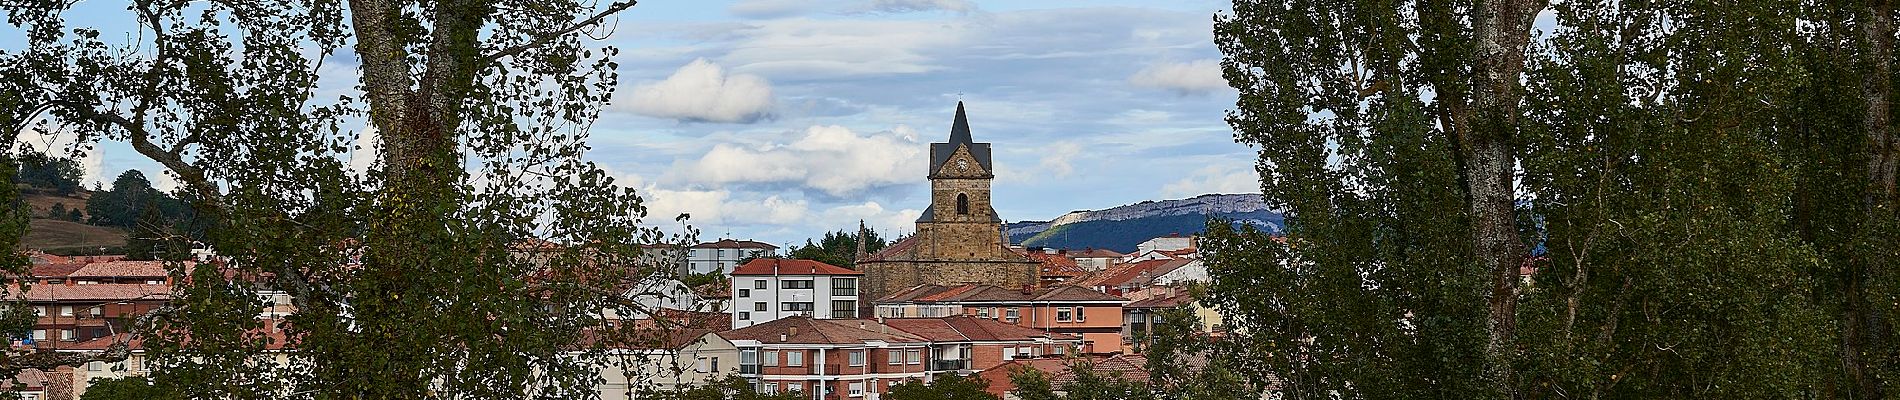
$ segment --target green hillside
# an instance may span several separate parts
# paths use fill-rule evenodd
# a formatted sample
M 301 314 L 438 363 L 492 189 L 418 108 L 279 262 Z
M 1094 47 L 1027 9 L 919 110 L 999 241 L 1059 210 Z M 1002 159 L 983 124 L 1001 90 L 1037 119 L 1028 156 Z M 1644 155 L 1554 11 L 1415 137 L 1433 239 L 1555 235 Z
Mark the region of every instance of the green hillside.
M 1140 243 L 1149 239 L 1173 234 L 1184 235 L 1197 235 L 1204 231 L 1208 215 L 1174 215 L 1145 217 L 1123 220 L 1102 220 L 1081 222 L 1059 225 L 1027 237 L 1011 237 L 1012 241 L 1027 247 L 1043 247 L 1069 249 L 1100 248 L 1123 252 L 1133 252 Z M 1226 218 L 1263 220 L 1278 225 L 1281 219 L 1278 214 L 1266 212 L 1222 215 Z

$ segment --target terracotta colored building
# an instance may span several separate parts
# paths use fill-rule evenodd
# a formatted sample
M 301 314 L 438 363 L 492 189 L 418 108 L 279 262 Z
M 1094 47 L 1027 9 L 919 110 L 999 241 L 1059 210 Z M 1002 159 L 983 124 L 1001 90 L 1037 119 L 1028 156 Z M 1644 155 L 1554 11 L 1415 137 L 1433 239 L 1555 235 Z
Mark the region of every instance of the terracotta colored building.
M 940 318 L 883 318 L 883 324 L 921 337 L 931 342 L 932 369 L 936 371 L 953 372 L 967 375 L 1014 360 L 1064 356 L 1074 353 L 1082 344 L 1080 336 L 1028 328 L 995 320 L 962 315 Z
M 1080 353 L 1112 353 L 1122 351 L 1122 307 L 1129 302 L 1124 298 L 1074 286 L 1059 286 L 1037 289 L 1008 289 L 991 285 L 963 285 L 951 287 L 927 284 L 912 287 L 877 300 L 877 316 L 887 318 L 922 317 L 939 317 L 953 315 L 965 315 L 1000 321 L 1039 330 L 1080 336 L 1083 342 Z

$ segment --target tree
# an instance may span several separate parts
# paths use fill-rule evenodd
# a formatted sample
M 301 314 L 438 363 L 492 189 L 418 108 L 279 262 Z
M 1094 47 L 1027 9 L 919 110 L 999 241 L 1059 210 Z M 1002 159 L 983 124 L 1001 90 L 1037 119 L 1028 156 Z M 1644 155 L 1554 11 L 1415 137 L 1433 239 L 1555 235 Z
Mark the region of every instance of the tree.
M 854 267 L 861 233 L 839 231 L 828 232 L 815 244 L 809 238 L 804 245 L 788 249 L 787 256 L 791 258 L 814 260 L 837 266 Z M 876 252 L 888 246 L 888 242 L 872 229 L 864 229 L 861 234 L 865 239 L 863 249 L 867 254 Z
M 613 340 L 583 341 L 583 333 L 608 331 L 603 308 L 624 316 L 653 312 L 619 296 L 623 288 L 654 272 L 633 270 L 640 244 L 683 240 L 641 225 L 646 213 L 638 197 L 585 159 L 587 130 L 616 87 L 616 50 L 586 41 L 635 2 L 507 1 L 413 2 L 356 0 L 259 4 L 244 2 L 194 3 L 135 1 L 129 5 L 139 40 L 121 54 L 83 19 L 67 18 L 71 2 L 29 1 L 0 5 L 27 40 L 24 50 L 0 53 L 0 131 L 70 129 L 87 140 L 123 141 L 176 177 L 181 195 L 206 224 L 204 240 L 222 261 L 172 269 L 181 278 L 170 305 L 141 330 L 156 382 L 196 398 L 552 398 L 591 393 L 598 377 L 592 367 L 610 357 Z M 318 71 L 347 47 L 357 66 L 359 92 L 319 99 Z M 377 162 L 367 173 L 350 172 L 338 160 L 352 148 L 356 126 L 375 130 Z M 297 310 L 273 326 L 258 320 L 261 289 L 287 292 Z M 278 338 L 294 338 L 286 364 L 257 362 L 265 350 L 283 344 Z
M 158 203 L 158 197 L 162 196 L 161 192 L 151 186 L 150 182 L 141 171 L 134 169 L 123 172 L 115 179 L 111 191 L 95 192 L 86 205 L 86 213 L 91 216 L 89 224 L 114 227 L 129 228 L 136 225 L 145 208 Z
M 68 211 L 63 203 L 56 203 L 49 208 L 46 215 L 47 218 L 65 220 L 69 215 Z
M 952 373 L 938 374 L 931 382 L 927 383 L 914 379 L 893 385 L 889 389 L 881 398 L 893 400 L 999 400 L 997 396 L 987 392 L 988 382 L 981 377 L 973 376 L 967 377 Z
M 1272 280 L 1276 287 L 1216 284 L 1223 307 L 1249 321 L 1287 324 L 1271 342 L 1284 346 L 1275 366 L 1314 374 L 1294 397 L 1494 398 L 1515 396 L 1517 273 L 1525 258 L 1526 241 L 1518 225 L 1515 185 L 1522 75 L 1533 17 L 1546 7 L 1542 1 L 1360 3 L 1337 1 L 1235 1 L 1231 13 L 1217 16 L 1213 33 L 1224 55 L 1224 76 L 1241 95 L 1227 118 L 1239 141 L 1260 149 L 1258 164 L 1267 204 L 1288 214 L 1286 244 L 1254 237 L 1224 238 L 1231 251 L 1287 255 L 1266 257 L 1267 265 L 1209 265 L 1240 280 Z M 1475 366 L 1447 372 L 1445 364 Z M 1287 272 L 1259 270 L 1286 266 Z
M 83 171 L 78 162 L 70 158 L 50 156 L 44 153 L 29 151 L 22 151 L 19 157 L 20 163 L 17 182 L 38 188 L 49 189 L 62 196 L 72 194 L 80 188 Z
M 89 382 L 85 394 L 81 396 L 79 400 L 141 400 L 182 399 L 171 390 L 154 385 L 149 378 L 141 376 L 131 376 L 122 378 L 100 379 L 96 378 Z

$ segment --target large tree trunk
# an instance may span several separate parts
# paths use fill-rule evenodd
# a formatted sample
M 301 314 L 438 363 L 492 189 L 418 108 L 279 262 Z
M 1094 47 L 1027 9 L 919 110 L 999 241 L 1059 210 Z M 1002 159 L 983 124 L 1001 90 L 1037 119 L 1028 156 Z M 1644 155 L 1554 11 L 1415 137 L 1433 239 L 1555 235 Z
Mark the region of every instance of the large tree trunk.
M 1866 108 L 1863 125 L 1866 137 L 1868 186 L 1862 198 L 1866 218 L 1862 223 L 1861 235 L 1876 234 L 1894 215 L 1896 145 L 1891 125 L 1891 52 L 1895 34 L 1892 4 L 1884 0 L 1870 1 L 1864 11 L 1861 29 L 1865 70 L 1862 88 Z M 1876 254 L 1865 254 L 1865 248 L 1853 250 L 1860 254 L 1852 260 L 1846 289 L 1848 298 L 1844 308 L 1841 357 L 1859 399 L 1884 399 L 1882 378 L 1878 373 L 1881 363 L 1892 357 L 1888 350 L 1891 331 L 1887 319 L 1887 308 L 1891 301 L 1883 300 L 1891 275 L 1886 265 L 1890 261 Z
M 478 33 L 490 11 L 485 3 L 466 1 L 446 1 L 433 4 L 429 10 L 431 26 L 420 58 L 408 53 L 398 12 L 403 5 L 387 0 L 351 0 L 352 20 L 371 122 L 380 135 L 381 185 L 375 198 L 374 217 L 364 238 L 368 257 L 353 302 L 364 347 L 372 343 L 438 343 L 455 341 L 449 333 L 416 329 L 416 323 L 442 316 L 429 314 L 435 289 L 412 284 L 414 277 L 451 272 L 438 269 L 461 263 L 435 258 L 456 253 L 457 243 L 448 225 L 461 204 L 457 186 L 464 174 L 458 141 L 464 95 L 469 91 L 480 55 Z M 367 395 L 398 397 L 418 395 L 430 386 L 433 348 L 418 346 L 347 353 L 351 355 L 378 354 L 375 360 L 350 364 L 381 366 L 375 374 L 335 370 L 340 374 L 361 374 L 368 383 L 361 388 Z
M 1520 77 L 1523 73 L 1532 20 L 1547 4 L 1541 0 L 1494 0 L 1478 2 L 1474 17 L 1475 48 L 1473 72 L 1476 80 L 1472 89 L 1469 131 L 1459 133 L 1461 145 L 1472 246 L 1475 259 L 1490 275 L 1492 286 L 1488 299 L 1487 334 L 1485 375 L 1500 396 L 1516 398 L 1514 374 L 1516 311 L 1520 268 L 1525 258 L 1524 246 L 1516 228 L 1514 174 L 1516 163 L 1516 140 L 1519 124 Z

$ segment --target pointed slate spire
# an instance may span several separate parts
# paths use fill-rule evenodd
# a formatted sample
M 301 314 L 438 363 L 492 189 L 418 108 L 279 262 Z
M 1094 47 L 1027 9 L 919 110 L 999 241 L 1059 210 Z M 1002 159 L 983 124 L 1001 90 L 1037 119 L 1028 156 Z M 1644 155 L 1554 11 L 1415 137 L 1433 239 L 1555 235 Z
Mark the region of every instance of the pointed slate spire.
M 951 145 L 973 143 L 963 103 L 964 102 L 958 101 L 950 137 L 948 141 Z

